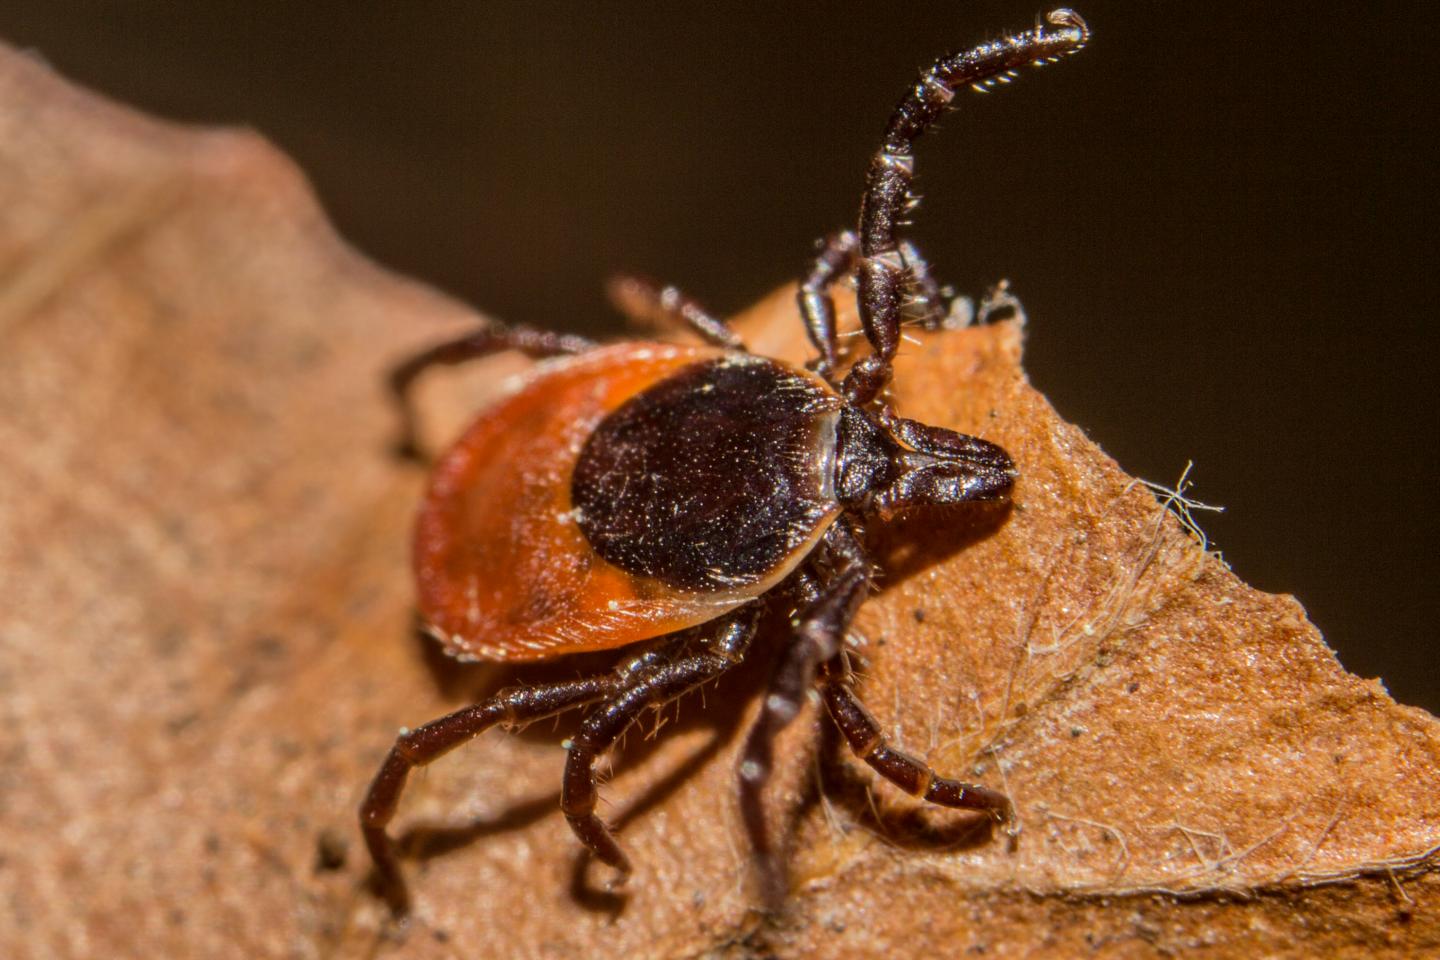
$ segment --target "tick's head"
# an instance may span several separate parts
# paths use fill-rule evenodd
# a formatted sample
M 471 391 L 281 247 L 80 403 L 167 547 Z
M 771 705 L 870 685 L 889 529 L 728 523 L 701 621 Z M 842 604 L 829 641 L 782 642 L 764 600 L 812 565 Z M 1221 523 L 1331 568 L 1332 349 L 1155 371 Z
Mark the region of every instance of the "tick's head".
M 836 450 L 836 497 L 848 508 L 885 517 L 914 507 L 937 507 L 970 502 L 1007 500 L 1017 475 L 1013 461 L 1003 448 L 978 438 L 892 416 L 882 420 L 849 405 L 843 410 L 838 427 Z

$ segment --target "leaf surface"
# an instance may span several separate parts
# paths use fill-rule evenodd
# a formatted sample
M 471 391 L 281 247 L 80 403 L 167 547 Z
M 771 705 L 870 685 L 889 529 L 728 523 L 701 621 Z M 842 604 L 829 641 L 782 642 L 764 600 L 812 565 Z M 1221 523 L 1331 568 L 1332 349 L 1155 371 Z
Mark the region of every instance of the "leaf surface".
M 1252 591 L 1025 381 L 1015 323 L 924 337 L 904 347 L 896 380 L 900 412 L 993 439 L 1014 453 L 1023 473 L 1012 511 L 907 520 L 872 532 L 885 577 L 858 624 L 866 645 L 865 699 L 898 742 L 944 770 L 1009 790 L 1020 814 L 1015 834 L 985 834 L 963 815 L 919 808 L 846 756 L 812 710 L 786 733 L 770 807 L 792 851 L 792 898 L 782 916 L 761 918 L 734 797 L 735 754 L 765 678 L 765 656 L 633 733 L 603 794 L 638 871 L 622 897 L 588 871 L 556 807 L 565 723 L 487 736 L 414 777 L 399 814 L 417 913 L 398 930 L 370 891 L 353 813 L 393 734 L 520 678 L 557 678 L 606 663 L 570 661 L 526 670 L 452 664 L 412 633 L 407 529 L 423 476 L 386 455 L 395 423 L 381 384 L 394 360 L 483 319 L 431 290 L 378 269 L 335 237 L 299 172 L 254 135 L 163 125 L 77 90 L 25 55 L 0 49 L 0 559 L 7 576 L 0 618 L 0 898 L 5 956 L 700 956 L 1032 955 L 1038 949 L 1142 957 L 1204 947 L 1214 956 L 1417 953 L 1436 948 L 1434 856 L 1440 833 L 1436 721 L 1343 671 L 1294 600 Z M 505 356 L 427 381 L 421 399 L 429 438 L 440 443 L 527 365 Z M 798 360 L 805 351 L 789 290 L 771 295 L 738 321 L 755 350 Z

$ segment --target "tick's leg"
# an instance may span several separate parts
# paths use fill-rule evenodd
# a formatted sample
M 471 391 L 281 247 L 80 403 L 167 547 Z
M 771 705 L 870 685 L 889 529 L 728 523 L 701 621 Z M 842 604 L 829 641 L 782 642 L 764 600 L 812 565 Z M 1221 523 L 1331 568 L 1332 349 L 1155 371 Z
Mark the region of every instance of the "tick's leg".
M 497 723 L 510 730 L 538 719 L 610 697 L 644 673 L 665 663 L 669 647 L 659 647 L 629 659 L 613 672 L 597 676 L 530 687 L 503 690 L 492 697 L 416 728 L 402 732 L 373 780 L 360 810 L 361 829 L 386 897 L 396 914 L 408 911 L 408 895 L 387 828 L 396 810 L 411 768 L 426 765 L 467 742 Z
M 630 320 L 651 327 L 680 326 L 690 329 L 712 345 L 735 351 L 746 351 L 744 344 L 724 320 L 715 317 L 695 300 L 673 285 L 664 285 L 650 278 L 638 275 L 624 274 L 612 278 L 605 288 L 613 305 Z
M 944 806 L 990 810 L 1000 820 L 1010 815 L 1010 802 L 1003 794 L 985 787 L 972 785 L 936 775 L 927 764 L 889 746 L 880 728 L 853 692 L 854 677 L 844 647 L 837 641 L 821 672 L 820 687 L 829 712 L 854 752 L 881 775 L 907 792 Z M 853 565 L 866 562 L 866 556 L 857 532 L 837 523 L 838 533 L 828 545 L 839 558 Z M 918 441 L 931 442 L 931 437 L 906 437 Z
M 824 238 L 818 245 L 818 253 L 809 271 L 802 277 L 797 295 L 798 305 L 809 339 L 820 355 L 814 365 L 815 371 L 833 383 L 839 355 L 834 303 L 828 289 L 853 271 L 858 259 L 859 237 L 852 231 L 843 231 Z M 931 274 L 927 263 L 913 244 L 902 240 L 900 247 L 907 273 L 907 286 L 911 288 L 910 300 L 921 307 L 921 322 L 928 328 L 937 327 L 945 312 L 945 296 Z
M 765 821 L 763 791 L 772 771 L 774 738 L 796 717 L 813 685 L 817 665 L 836 657 L 852 619 L 869 592 L 870 581 L 869 565 L 855 536 L 842 519 L 833 526 L 823 543 L 834 571 L 823 581 L 811 573 L 796 578 L 804 606 L 798 617 L 793 640 L 780 655 L 759 716 L 744 745 L 740 770 L 740 809 L 756 856 L 764 902 L 773 907 L 784 898 L 785 874 L 776 856 Z
M 415 380 L 431 366 L 454 365 L 504 350 L 515 350 L 537 358 L 582 353 L 594 348 L 596 343 L 574 334 L 564 334 L 521 326 L 490 324 L 465 336 L 430 347 L 402 362 L 392 369 L 389 376 L 389 386 L 401 420 L 397 449 L 406 458 L 418 458 L 414 413 L 410 399 L 410 392 Z
M 569 743 L 562 790 L 562 810 L 578 838 L 600 860 L 618 870 L 622 878 L 630 872 L 630 864 L 610 830 L 595 813 L 597 790 L 594 766 L 646 708 L 660 706 L 713 679 L 741 662 L 755 631 L 760 607 L 752 604 L 719 620 L 713 634 L 687 655 L 678 656 L 674 661 L 638 675 L 611 699 L 590 713 Z
M 950 298 L 935 279 L 927 262 L 916 246 L 908 240 L 900 240 L 899 247 L 911 290 L 908 300 L 920 325 L 927 330 L 939 329 L 948 313 Z
M 817 373 L 832 383 L 838 360 L 838 350 L 834 303 L 828 288 L 855 268 L 859 239 L 856 233 L 847 230 L 825 237 L 818 245 L 818 252 L 810 269 L 801 280 L 797 295 L 798 305 L 809 339 L 819 354 L 815 367 Z
M 855 680 L 843 651 L 826 665 L 821 674 L 821 690 L 831 716 L 854 753 L 883 777 L 909 794 L 942 806 L 986 810 L 1001 821 L 1011 816 L 1011 803 L 1005 795 L 993 789 L 939 776 L 923 761 L 889 745 L 879 725 L 857 698 L 851 686 Z
M 1048 62 L 1083 47 L 1089 31 L 1079 16 L 1068 10 L 1055 10 L 1045 18 L 1057 29 L 1047 30 L 1043 26 L 940 59 L 925 71 L 898 105 L 887 126 L 881 147 L 870 163 L 860 217 L 860 260 L 857 270 L 857 295 L 861 324 L 874 352 L 854 365 L 845 379 L 845 393 L 852 402 L 867 403 L 877 397 L 889 379 L 892 361 L 898 344 L 906 267 L 895 229 L 913 203 L 910 188 L 913 176 L 915 142 L 949 106 L 958 88 L 970 85 L 983 92 L 997 82 L 1008 82 L 1015 70 L 1028 64 Z

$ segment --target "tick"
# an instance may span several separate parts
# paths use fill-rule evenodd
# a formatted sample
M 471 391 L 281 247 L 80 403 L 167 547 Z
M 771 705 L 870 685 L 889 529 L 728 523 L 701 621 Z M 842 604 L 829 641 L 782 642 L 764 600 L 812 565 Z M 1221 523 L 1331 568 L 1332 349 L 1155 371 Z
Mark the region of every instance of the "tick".
M 828 237 L 799 287 L 798 308 L 817 355 L 805 369 L 751 354 L 731 328 L 677 291 L 629 278 L 611 290 L 627 313 L 688 326 L 705 346 L 629 342 L 602 347 L 582 338 L 527 328 L 491 326 L 427 350 L 395 369 L 391 381 L 405 417 L 405 443 L 414 441 L 408 390 L 421 371 L 510 348 L 544 359 L 521 388 L 483 413 L 435 464 L 413 539 L 419 613 L 427 630 L 457 659 L 524 662 L 624 648 L 613 670 L 577 679 L 512 688 L 400 735 L 371 783 L 360 812 L 361 829 L 392 908 L 404 912 L 409 902 L 388 828 L 409 774 L 497 724 L 510 729 L 569 710 L 586 711 L 567 744 L 560 808 L 581 843 L 623 878 L 632 866 L 597 810 L 596 764 L 640 716 L 722 675 L 744 659 L 763 617 L 788 616 L 788 635 L 739 766 L 739 801 L 768 898 L 780 895 L 780 872 L 764 827 L 762 792 L 772 765 L 772 742 L 815 688 L 852 751 L 898 788 L 932 803 L 1009 817 L 1009 799 L 992 789 L 947 778 L 893 746 L 859 700 L 844 640 L 875 579 L 865 543 L 866 523 L 914 508 L 947 509 L 1007 500 L 1017 475 L 1010 456 L 994 443 L 904 418 L 891 409 L 885 395 L 905 313 L 933 326 L 943 322 L 944 298 L 922 257 L 895 231 L 912 202 L 913 144 L 966 85 L 983 91 L 1028 64 L 1042 65 L 1084 47 L 1089 31 L 1076 13 L 1060 8 L 1040 26 L 935 62 L 900 101 L 869 166 L 857 229 Z M 852 277 L 868 353 L 844 369 L 829 287 Z

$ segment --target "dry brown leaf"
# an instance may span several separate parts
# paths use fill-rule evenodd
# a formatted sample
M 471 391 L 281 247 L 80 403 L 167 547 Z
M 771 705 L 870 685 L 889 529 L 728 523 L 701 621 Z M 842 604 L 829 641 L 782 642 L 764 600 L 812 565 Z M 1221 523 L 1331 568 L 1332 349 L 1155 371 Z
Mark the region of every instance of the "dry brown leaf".
M 385 456 L 393 423 L 379 384 L 388 363 L 476 317 L 427 289 L 377 270 L 335 238 L 298 172 L 255 136 L 161 125 L 77 91 L 27 56 L 0 49 L 0 551 L 7 577 L 0 619 L 0 953 L 8 957 L 704 956 L 1081 955 L 1415 955 L 1440 948 L 1434 857 L 1440 834 L 1436 720 L 1343 671 L 1295 602 L 1242 585 L 1155 499 L 1052 410 L 1020 372 L 1020 331 L 1012 324 L 933 337 L 905 350 L 897 379 L 901 410 L 1002 442 L 1024 470 L 1013 511 L 949 525 L 917 520 L 878 534 L 888 576 L 860 622 L 871 651 L 864 696 L 900 741 L 941 767 L 1008 789 L 1019 807 L 1017 835 L 978 836 L 963 817 L 919 809 L 841 753 L 811 715 L 788 733 L 772 807 L 793 848 L 793 898 L 781 917 L 755 914 L 749 857 L 735 810 L 733 756 L 765 664 L 754 664 L 665 717 L 661 737 L 633 736 L 606 794 L 638 871 L 623 901 L 593 888 L 556 806 L 561 751 L 548 724 L 511 738 L 494 733 L 415 778 L 397 825 L 461 825 L 419 834 L 406 863 L 418 899 L 415 920 L 397 931 L 368 889 L 353 811 L 396 726 L 424 721 L 505 680 L 507 670 L 450 665 L 411 634 L 406 528 L 422 477 Z M 427 386 L 424 402 L 434 436 L 447 434 L 522 361 L 505 357 Z M 779 291 L 741 321 L 757 349 L 793 358 L 804 352 L 788 291 Z

